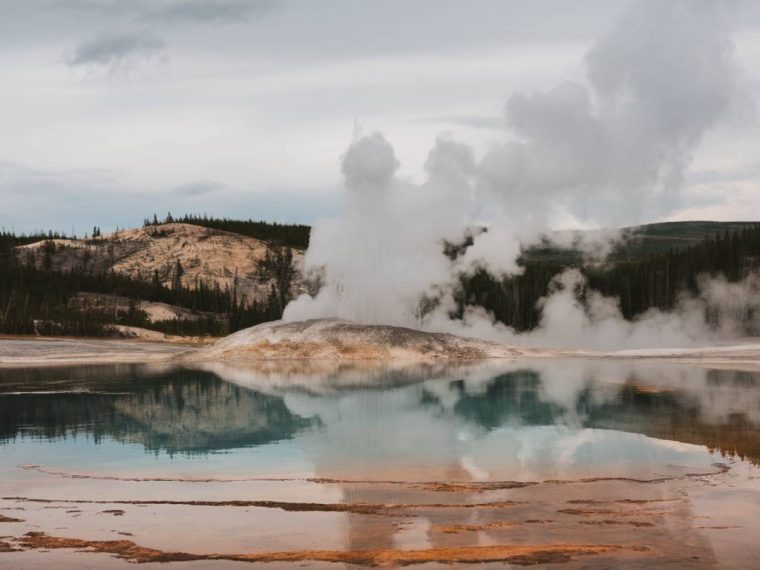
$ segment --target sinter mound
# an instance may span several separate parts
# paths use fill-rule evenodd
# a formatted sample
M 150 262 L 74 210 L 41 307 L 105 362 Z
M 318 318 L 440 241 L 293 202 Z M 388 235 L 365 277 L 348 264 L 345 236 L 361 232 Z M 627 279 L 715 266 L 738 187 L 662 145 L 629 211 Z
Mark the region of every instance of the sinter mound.
M 427 332 L 400 327 L 381 325 L 362 325 L 348 321 L 328 319 L 320 319 L 296 322 L 277 321 L 242 330 L 188 356 L 191 360 L 255 360 L 278 359 L 384 360 L 405 359 L 439 359 L 468 360 L 490 358 L 515 358 L 520 356 L 520 352 L 511 346 L 448 334 Z

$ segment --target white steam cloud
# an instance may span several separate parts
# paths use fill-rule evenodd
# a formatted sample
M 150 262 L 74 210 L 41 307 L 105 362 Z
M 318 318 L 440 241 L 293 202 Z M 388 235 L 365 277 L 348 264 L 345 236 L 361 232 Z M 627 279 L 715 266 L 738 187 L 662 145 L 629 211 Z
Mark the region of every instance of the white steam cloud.
M 505 107 L 510 133 L 479 160 L 469 146 L 441 136 L 426 160 L 427 181 L 420 185 L 407 184 L 394 176 L 398 164 L 391 144 L 378 132 L 354 141 L 342 159 L 347 191 L 342 216 L 315 224 L 305 261 L 307 273 L 319 274 L 323 285 L 315 296 L 302 295 L 286 307 L 285 320 L 335 316 L 369 324 L 385 323 L 504 339 L 515 337 L 506 327 L 497 327 L 483 311 L 470 310 L 460 322 L 449 319 L 457 274 L 481 265 L 497 274 L 517 273 L 520 247 L 534 242 L 558 220 L 574 220 L 582 225 L 611 226 L 640 223 L 669 213 L 678 203 L 683 173 L 703 135 L 729 112 L 735 100 L 737 80 L 729 28 L 719 3 L 708 0 L 639 1 L 626 10 L 618 23 L 585 56 L 586 82 L 564 83 L 546 92 L 511 95 Z M 543 301 L 543 320 L 538 331 L 521 337 L 524 342 L 577 343 L 596 346 L 687 344 L 711 327 L 691 320 L 693 304 L 709 304 L 718 285 L 704 285 L 701 297 L 684 301 L 673 314 L 648 313 L 632 324 L 625 322 L 615 301 L 593 294 L 581 305 L 572 293 L 581 278 L 576 272 L 557 277 L 554 294 Z M 443 242 L 460 243 L 470 234 L 474 243 L 453 261 L 443 252 Z M 421 312 L 425 299 L 436 301 Z
M 700 279 L 697 295 L 682 293 L 673 311 L 648 310 L 630 322 L 624 318 L 617 298 L 606 297 L 598 292 L 586 289 L 585 277 L 577 270 L 569 269 L 556 276 L 550 284 L 548 297 L 540 299 L 541 319 L 534 331 L 518 334 L 500 323 L 496 323 L 480 308 L 469 308 L 461 320 L 445 322 L 440 320 L 432 323 L 435 327 L 460 334 L 536 347 L 560 347 L 579 346 L 590 349 L 609 350 L 620 348 L 635 349 L 658 347 L 692 347 L 742 336 L 746 329 L 760 329 L 760 275 L 753 273 L 737 283 L 730 283 L 723 277 L 711 278 L 704 276 Z

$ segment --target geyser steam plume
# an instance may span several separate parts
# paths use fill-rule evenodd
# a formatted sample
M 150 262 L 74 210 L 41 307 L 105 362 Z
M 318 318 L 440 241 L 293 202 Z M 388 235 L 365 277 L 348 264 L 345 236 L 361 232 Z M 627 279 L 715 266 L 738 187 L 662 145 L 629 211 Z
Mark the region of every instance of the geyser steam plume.
M 512 337 L 508 328 L 492 326 L 490 317 L 473 308 L 459 321 L 450 319 L 456 275 L 481 266 L 496 274 L 517 273 L 520 248 L 535 241 L 560 219 L 587 226 L 617 226 L 651 220 L 671 212 L 677 206 L 684 172 L 704 133 L 728 114 L 736 98 L 737 74 L 724 7 L 710 0 L 642 0 L 625 10 L 619 22 L 587 52 L 584 62 L 586 74 L 584 83 L 566 82 L 547 92 L 511 95 L 506 104 L 507 137 L 478 160 L 470 146 L 440 136 L 425 163 L 428 178 L 421 186 L 403 182 L 394 175 L 398 165 L 392 147 L 379 132 L 354 141 L 342 159 L 347 191 L 342 215 L 315 224 L 305 261 L 307 273 L 318 274 L 323 285 L 314 297 L 303 295 L 287 306 L 284 319 L 339 317 L 370 324 L 385 323 L 499 338 Z M 585 342 L 595 343 L 588 306 L 575 303 L 575 320 L 583 326 Z M 461 244 L 467 237 L 473 242 L 452 259 L 444 253 L 444 243 Z M 563 317 L 566 338 L 572 338 L 572 311 Z M 544 322 L 551 322 L 553 302 L 543 301 Z M 624 343 L 633 333 L 614 336 Z

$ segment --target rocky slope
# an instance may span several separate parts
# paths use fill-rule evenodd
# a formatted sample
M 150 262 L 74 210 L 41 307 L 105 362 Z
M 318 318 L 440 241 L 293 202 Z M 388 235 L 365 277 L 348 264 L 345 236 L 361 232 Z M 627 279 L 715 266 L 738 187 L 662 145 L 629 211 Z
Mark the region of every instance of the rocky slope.
M 79 266 L 93 272 L 109 270 L 135 277 L 139 275 L 149 282 L 157 272 L 160 283 L 169 286 L 175 278 L 178 261 L 182 268 L 181 281 L 184 287 L 194 288 L 200 280 L 211 286 L 217 284 L 223 289 L 236 287 L 240 298 L 263 300 L 270 291 L 272 277 L 263 265 L 270 247 L 266 242 L 251 237 L 189 224 L 172 223 L 119 231 L 95 239 L 60 239 L 38 242 L 16 248 L 20 261 L 51 269 L 70 270 Z M 297 270 L 302 266 L 303 250 L 291 248 L 294 266 Z M 294 283 L 294 295 L 300 291 L 300 280 L 297 274 Z
M 152 323 L 174 319 L 193 320 L 218 316 L 211 312 L 195 311 L 166 303 L 141 300 L 137 301 L 123 296 L 85 292 L 79 292 L 67 302 L 70 307 L 80 310 L 94 310 L 115 315 L 127 312 L 131 306 L 145 313 L 148 322 Z
M 362 325 L 347 321 L 328 319 L 295 322 L 274 321 L 239 331 L 189 355 L 188 360 L 223 360 L 227 361 L 284 360 L 429 360 L 437 359 L 470 360 L 493 358 L 507 359 L 520 357 L 521 352 L 514 347 L 450 334 L 433 333 L 399 327 L 379 325 Z

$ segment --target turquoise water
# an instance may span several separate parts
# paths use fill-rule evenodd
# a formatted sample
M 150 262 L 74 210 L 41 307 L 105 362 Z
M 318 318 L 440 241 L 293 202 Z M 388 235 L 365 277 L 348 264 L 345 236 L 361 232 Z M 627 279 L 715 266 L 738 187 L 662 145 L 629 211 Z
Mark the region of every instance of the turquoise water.
M 760 442 L 760 380 L 756 374 L 665 366 L 600 365 L 575 361 L 440 372 L 387 371 L 368 379 L 366 371 L 278 376 L 269 371 L 212 372 L 186 369 L 157 370 L 142 365 L 0 370 L 0 468 L 13 469 L 31 463 L 50 469 L 118 474 L 247 477 L 353 477 L 379 479 L 401 472 L 406 478 L 521 481 L 602 476 L 654 477 L 674 469 L 690 470 L 736 454 L 756 464 Z

